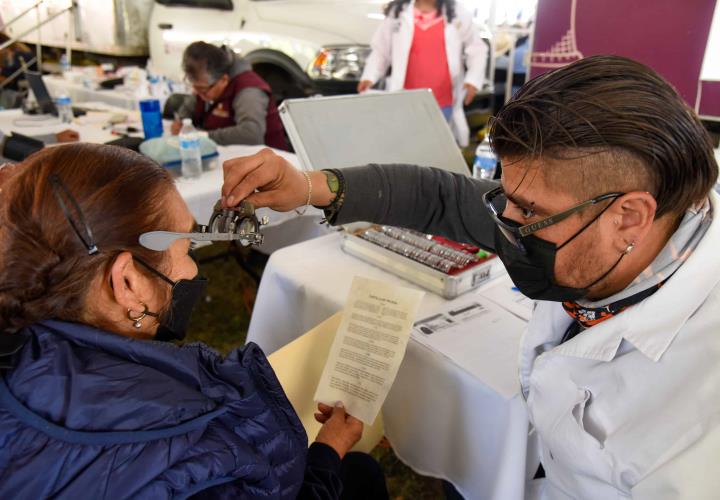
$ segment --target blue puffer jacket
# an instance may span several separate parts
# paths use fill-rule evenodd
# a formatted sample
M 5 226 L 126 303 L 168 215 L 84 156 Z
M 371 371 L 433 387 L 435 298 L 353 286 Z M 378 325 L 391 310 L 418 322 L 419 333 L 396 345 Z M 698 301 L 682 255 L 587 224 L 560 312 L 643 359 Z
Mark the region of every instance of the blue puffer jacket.
M 260 349 L 253 343 L 223 359 L 201 343 L 181 347 L 157 342 L 134 340 L 78 324 L 48 321 L 22 331 L 28 340 L 12 359 L 12 367 L 0 377 L 0 498 L 31 498 L 154 499 L 185 498 L 204 491 L 214 498 L 294 499 L 303 480 L 308 437 Z

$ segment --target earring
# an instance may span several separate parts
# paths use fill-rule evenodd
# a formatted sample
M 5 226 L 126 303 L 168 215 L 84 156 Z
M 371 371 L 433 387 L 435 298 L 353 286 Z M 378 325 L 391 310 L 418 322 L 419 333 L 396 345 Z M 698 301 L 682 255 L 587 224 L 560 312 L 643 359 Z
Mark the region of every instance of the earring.
M 630 243 L 625 250 L 624 253 L 626 255 L 630 253 L 631 253 L 634 248 L 635 244 L 634 243 Z
M 142 324 L 141 321 L 147 316 L 148 310 L 147 306 L 144 304 L 142 304 L 144 308 L 143 312 L 139 316 L 135 317 L 132 316 L 132 310 L 128 307 L 127 315 L 128 319 L 133 322 L 133 326 L 137 329 L 141 328 Z

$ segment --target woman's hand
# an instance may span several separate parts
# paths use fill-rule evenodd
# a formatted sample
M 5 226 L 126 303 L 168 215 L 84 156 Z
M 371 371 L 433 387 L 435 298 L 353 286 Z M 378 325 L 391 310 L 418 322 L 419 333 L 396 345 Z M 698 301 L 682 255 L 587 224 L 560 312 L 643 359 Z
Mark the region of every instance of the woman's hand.
M 234 158 L 223 163 L 224 183 L 222 188 L 223 206 L 232 208 L 245 199 L 257 207 L 268 207 L 278 211 L 288 211 L 304 205 L 308 200 L 308 181 L 304 174 L 282 157 L 267 148 L 251 156 Z M 309 203 L 318 206 L 328 206 L 336 196 L 329 189 L 323 172 L 308 172 L 312 186 L 312 196 Z
M 80 137 L 78 132 L 70 129 L 66 129 L 56 134 L 56 139 L 58 143 L 77 142 Z
M 178 135 L 180 131 L 182 128 L 182 123 L 181 121 L 176 119 L 172 122 L 171 127 L 171 134 L 174 135 Z
M 318 434 L 315 441 L 326 444 L 334 449 L 342 459 L 347 452 L 362 438 L 363 423 L 359 420 L 346 413 L 344 408 L 341 403 L 337 403 L 335 407 L 331 407 L 318 402 L 318 407 L 319 413 L 315 413 L 315 419 L 323 425 Z
M 373 84 L 373 82 L 368 80 L 362 80 L 364 81 L 360 81 L 357 87 L 357 93 L 361 93 L 365 91 L 370 88 Z
M 462 86 L 466 90 L 466 94 L 464 100 L 464 105 L 466 106 L 470 104 L 473 100 L 477 93 L 478 89 L 474 86 L 472 84 L 466 83 Z

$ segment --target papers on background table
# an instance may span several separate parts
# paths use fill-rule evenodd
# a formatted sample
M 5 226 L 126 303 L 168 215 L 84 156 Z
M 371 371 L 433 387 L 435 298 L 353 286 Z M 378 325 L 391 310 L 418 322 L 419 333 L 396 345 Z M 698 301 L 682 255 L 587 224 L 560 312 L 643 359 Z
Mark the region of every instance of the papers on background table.
M 510 279 L 504 276 L 478 292 L 462 297 L 453 301 L 440 310 L 415 322 L 412 334 L 415 340 L 446 357 L 506 398 L 512 398 L 519 390 L 517 362 L 520 339 L 532 312 L 533 302 L 514 290 Z M 490 357 L 487 353 L 497 353 Z
M 331 405 L 341 400 L 348 412 L 370 426 L 378 414 L 395 378 L 404 355 L 411 329 L 424 292 L 355 276 L 343 312 L 343 316 L 315 394 L 314 400 Z

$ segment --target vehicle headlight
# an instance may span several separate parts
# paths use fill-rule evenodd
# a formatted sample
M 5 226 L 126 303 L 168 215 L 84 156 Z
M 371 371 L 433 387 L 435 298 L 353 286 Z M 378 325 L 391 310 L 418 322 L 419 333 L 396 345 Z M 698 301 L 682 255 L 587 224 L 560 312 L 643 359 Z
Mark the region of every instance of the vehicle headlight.
M 326 80 L 359 81 L 363 68 L 371 50 L 369 46 L 356 45 L 352 46 L 342 45 L 344 46 L 331 46 L 323 47 L 318 53 L 309 67 L 308 72 L 311 78 Z

